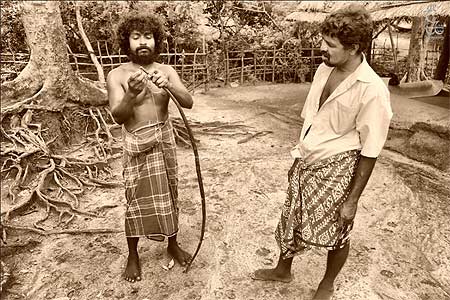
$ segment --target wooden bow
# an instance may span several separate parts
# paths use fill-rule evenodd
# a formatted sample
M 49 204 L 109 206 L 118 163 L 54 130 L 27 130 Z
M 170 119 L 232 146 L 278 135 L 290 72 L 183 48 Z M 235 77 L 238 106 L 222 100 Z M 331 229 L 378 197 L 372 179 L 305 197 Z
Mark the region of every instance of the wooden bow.
M 197 255 L 201 247 L 204 236 L 206 224 L 206 209 L 205 196 L 202 176 L 201 173 L 199 158 L 197 148 L 193 134 L 186 117 L 183 110 L 181 106 L 174 96 L 167 88 L 163 88 L 168 94 L 177 107 L 182 118 L 188 133 L 194 155 L 198 182 L 201 199 L 202 217 L 202 224 L 200 238 L 199 242 L 190 262 L 186 266 L 184 273 L 187 273 L 190 268 L 192 263 Z M 144 72 L 149 76 L 153 76 L 147 71 L 142 66 L 140 69 Z

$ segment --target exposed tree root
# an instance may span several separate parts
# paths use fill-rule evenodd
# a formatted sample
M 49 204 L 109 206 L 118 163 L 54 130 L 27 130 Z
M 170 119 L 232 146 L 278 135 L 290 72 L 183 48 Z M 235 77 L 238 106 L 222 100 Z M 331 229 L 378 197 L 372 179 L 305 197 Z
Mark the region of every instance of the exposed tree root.
M 12 271 L 11 270 L 8 266 L 7 264 L 0 260 L 0 272 L 1 276 L 0 285 L 0 293 L 4 291 L 9 283 L 11 276 Z
M 9 180 L 7 191 L 8 199 L 4 199 L 7 209 L 1 212 L 2 223 L 2 231 L 14 225 L 8 224 L 12 217 L 24 212 L 27 208 L 35 204 L 44 209 L 44 215 L 32 225 L 18 228 L 24 230 L 33 231 L 40 234 L 73 233 L 105 233 L 109 230 L 66 230 L 62 231 L 52 230 L 44 230 L 42 225 L 54 212 L 58 218 L 57 225 L 62 224 L 66 225 L 73 221 L 76 216 L 100 217 L 98 214 L 80 209 L 81 196 L 85 191 L 86 187 L 113 187 L 122 186 L 121 182 L 108 179 L 113 176 L 109 166 L 110 161 L 119 157 L 121 153 L 113 153 L 113 149 L 120 149 L 111 130 L 117 128 L 118 124 L 108 124 L 107 120 L 110 115 L 110 111 L 102 112 L 100 108 L 90 108 L 88 114 L 82 114 L 88 118 L 88 128 L 93 129 L 95 138 L 87 143 L 84 143 L 84 147 L 99 154 L 95 159 L 81 159 L 58 153 L 50 149 L 49 145 L 55 141 L 57 136 L 47 141 L 43 139 L 41 125 L 32 123 L 32 112 L 31 108 L 21 117 L 17 114 L 11 116 L 9 125 L 3 120 L 1 130 L 2 140 L 0 172 L 4 181 Z M 63 115 L 64 126 L 71 127 L 70 121 Z M 2 233 L 2 237 L 6 239 L 6 231 Z
M 33 62 L 28 64 L 22 71 L 17 78 L 12 81 L 5 82 L 1 86 L 1 97 L 3 106 L 7 106 L 13 102 L 23 102 L 24 97 L 28 99 L 41 90 L 44 84 L 39 71 L 35 63 Z
M 31 227 L 11 225 L 12 224 L 2 224 L 2 226 L 8 229 L 33 232 L 44 236 L 60 234 L 99 234 L 120 233 L 124 231 L 121 229 L 99 228 L 77 229 L 54 230 L 50 230 L 46 231 Z
M 185 126 L 181 118 L 172 118 L 172 122 L 174 129 L 174 133 L 176 142 L 181 146 L 186 147 L 191 147 L 191 144 L 189 139 L 189 135 Z M 197 143 L 200 141 L 197 139 L 195 139 L 195 142 Z
M 43 80 L 39 76 L 35 76 L 32 80 L 27 80 L 28 76 L 20 76 L 24 73 L 26 74 L 29 72 L 21 72 L 21 75 L 13 81 L 2 84 L 2 95 L 1 120 L 5 114 L 12 113 L 18 113 L 25 109 L 33 108 L 37 109 L 55 111 L 61 111 L 71 102 L 92 105 L 103 105 L 107 103 L 106 90 L 102 87 L 96 86 L 93 82 L 74 76 L 65 80 L 58 78 Z M 65 81 L 71 81 L 73 84 L 67 86 Z M 33 65 L 28 63 L 27 67 Z

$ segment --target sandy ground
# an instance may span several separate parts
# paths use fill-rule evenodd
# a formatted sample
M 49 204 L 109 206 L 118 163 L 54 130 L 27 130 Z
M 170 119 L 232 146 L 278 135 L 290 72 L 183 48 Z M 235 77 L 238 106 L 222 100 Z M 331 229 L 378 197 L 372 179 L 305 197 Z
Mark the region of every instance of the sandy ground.
M 196 127 L 194 133 L 199 140 L 199 150 L 207 202 L 207 233 L 200 252 L 189 273 L 185 274 L 179 265 L 168 271 L 161 267 L 171 261 L 166 252 L 166 244 L 142 239 L 139 248 L 144 280 L 133 284 L 124 281 L 121 276 L 128 255 L 124 233 L 96 235 L 56 235 L 43 238 L 36 235 L 11 233 L 9 243 L 32 241 L 27 247 L 11 249 L 3 246 L 3 259 L 9 265 L 14 266 L 12 281 L 2 299 L 211 299 L 269 300 L 274 299 L 310 299 L 325 270 L 326 251 L 313 250 L 295 259 L 293 267 L 294 279 L 291 284 L 253 281 L 249 276 L 256 268 L 273 266 L 277 260 L 278 250 L 273 233 L 279 217 L 287 186 L 287 172 L 292 162 L 288 152 L 296 142 L 300 127 L 299 113 L 309 86 L 293 84 L 214 89 L 205 94 L 196 93 L 194 109 L 186 112 L 190 120 L 200 122 L 223 122 L 223 127 L 212 131 L 205 127 Z M 384 150 L 361 199 L 352 238 L 352 244 L 349 259 L 337 281 L 334 299 L 429 300 L 450 299 L 450 226 L 448 220 L 449 211 L 448 174 L 404 157 L 396 152 Z M 178 155 L 180 167 L 179 204 L 181 212 L 179 240 L 184 248 L 193 253 L 198 242 L 201 221 L 200 202 L 193 156 L 191 149 L 179 148 Z M 97 189 L 87 192 L 80 203 L 83 209 L 100 213 L 102 218 L 78 217 L 68 228 L 123 228 L 124 203 L 122 188 Z M 18 224 L 26 224 L 44 213 L 38 211 L 13 219 Z M 117 179 L 121 178 L 120 159 L 112 166 Z M 53 216 L 45 224 L 51 229 L 58 216 Z M 244 142 L 243 139 L 259 132 L 267 132 Z

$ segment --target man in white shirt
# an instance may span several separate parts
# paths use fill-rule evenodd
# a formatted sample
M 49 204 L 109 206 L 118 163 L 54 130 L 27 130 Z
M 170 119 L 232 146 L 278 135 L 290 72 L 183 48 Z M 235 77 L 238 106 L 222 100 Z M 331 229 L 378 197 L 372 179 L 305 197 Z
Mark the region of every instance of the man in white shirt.
M 304 121 L 299 142 L 292 151 L 292 156 L 296 159 L 288 174 L 289 183 L 287 197 L 275 235 L 281 251 L 277 266 L 273 269 L 262 269 L 255 271 L 253 278 L 257 280 L 267 280 L 287 282 L 292 281 L 291 268 L 293 257 L 312 247 L 320 247 L 328 250 L 327 267 L 326 272 L 318 287 L 313 299 L 331 299 L 334 289 L 334 281 L 346 261 L 349 251 L 349 235 L 352 228 L 359 198 L 366 185 L 374 166 L 386 140 L 392 114 L 388 89 L 381 79 L 368 64 L 363 53 L 371 41 L 373 25 L 370 15 L 361 5 L 351 5 L 329 15 L 321 26 L 322 43 L 321 48 L 323 62 L 316 72 L 301 115 Z

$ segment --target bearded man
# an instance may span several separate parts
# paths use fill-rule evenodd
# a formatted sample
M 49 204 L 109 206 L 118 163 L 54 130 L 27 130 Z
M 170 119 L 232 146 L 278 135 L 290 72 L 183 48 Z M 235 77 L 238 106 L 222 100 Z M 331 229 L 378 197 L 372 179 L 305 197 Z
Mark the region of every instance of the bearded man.
M 132 282 L 141 280 L 141 270 L 138 252 L 138 242 L 140 237 L 147 237 L 153 240 L 162 241 L 168 236 L 168 253 L 182 265 L 188 264 L 192 256 L 180 248 L 177 239 L 178 228 L 177 185 L 177 168 L 176 147 L 172 124 L 169 120 L 168 107 L 170 97 L 165 88 L 171 92 L 182 107 L 193 108 L 193 99 L 175 71 L 171 66 L 156 62 L 163 47 L 165 32 L 161 22 L 156 16 L 150 15 L 127 16 L 119 25 L 117 34 L 121 50 L 128 55 L 130 62 L 121 65 L 110 72 L 107 79 L 107 89 L 110 108 L 115 121 L 122 126 L 123 148 L 123 174 L 125 182 L 125 194 L 127 205 L 125 220 L 125 231 L 129 253 L 124 275 L 126 280 Z M 147 74 L 139 68 L 144 68 L 151 76 Z

